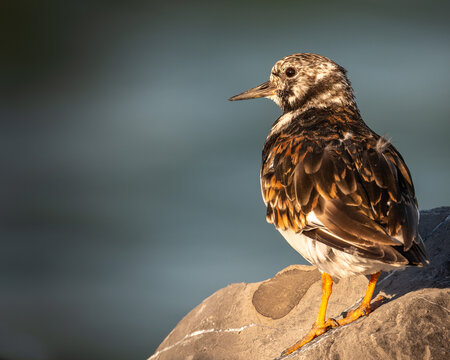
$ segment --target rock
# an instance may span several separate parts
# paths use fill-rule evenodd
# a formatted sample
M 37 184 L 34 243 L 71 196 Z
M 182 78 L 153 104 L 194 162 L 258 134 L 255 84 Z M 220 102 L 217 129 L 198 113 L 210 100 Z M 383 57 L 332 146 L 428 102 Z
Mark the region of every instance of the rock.
M 425 268 L 413 267 L 383 275 L 378 284 L 374 294 L 381 293 L 388 299 L 368 316 L 359 319 L 353 323 L 329 331 L 284 359 L 366 359 L 445 359 L 450 352 L 450 242 L 450 206 L 421 212 L 420 232 L 425 241 L 431 262 L 430 266 Z M 230 285 L 207 298 L 182 319 L 148 360 L 183 359 L 193 360 L 220 359 L 279 359 L 280 353 L 308 332 L 316 318 L 321 295 L 320 273 L 312 266 L 293 265 L 283 270 L 273 278 L 263 282 L 247 284 L 243 283 Z M 326 316 L 338 318 L 346 311 L 356 306 L 364 294 L 368 281 L 364 275 L 343 279 L 334 285 Z

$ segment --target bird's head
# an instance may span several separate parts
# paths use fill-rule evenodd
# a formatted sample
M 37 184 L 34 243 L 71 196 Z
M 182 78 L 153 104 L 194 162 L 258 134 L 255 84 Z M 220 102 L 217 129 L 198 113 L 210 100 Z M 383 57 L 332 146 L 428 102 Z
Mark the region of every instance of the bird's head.
M 294 111 L 298 109 L 306 110 L 313 107 L 320 108 L 324 108 L 332 106 L 343 106 L 354 105 L 354 100 L 353 91 L 346 75 L 346 70 L 331 60 L 323 56 L 309 53 L 302 53 L 287 56 L 277 62 L 272 68 L 269 81 L 241 93 L 230 98 L 231 101 L 251 99 L 263 97 L 269 98 L 282 108 L 284 112 Z

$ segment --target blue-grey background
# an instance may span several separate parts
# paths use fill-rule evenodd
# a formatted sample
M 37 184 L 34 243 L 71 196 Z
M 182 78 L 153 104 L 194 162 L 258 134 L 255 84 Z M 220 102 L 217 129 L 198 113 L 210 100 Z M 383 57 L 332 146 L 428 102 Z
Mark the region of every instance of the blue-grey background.
M 450 76 L 449 1 L 222 1 L 218 2 L 86 1 L 18 1 L 2 1 L 0 129 L 1 186 L 0 317 L 0 358 L 17 360 L 96 359 L 146 359 L 187 311 L 210 294 L 232 282 L 264 281 L 289 264 L 304 262 L 266 221 L 259 188 L 260 152 L 268 130 L 281 111 L 268 100 L 229 103 L 226 98 L 267 80 L 271 66 L 281 57 L 296 52 L 315 52 L 328 56 L 348 69 L 364 119 L 374 130 L 391 138 L 404 156 L 412 172 L 421 209 L 450 204 L 449 140 Z

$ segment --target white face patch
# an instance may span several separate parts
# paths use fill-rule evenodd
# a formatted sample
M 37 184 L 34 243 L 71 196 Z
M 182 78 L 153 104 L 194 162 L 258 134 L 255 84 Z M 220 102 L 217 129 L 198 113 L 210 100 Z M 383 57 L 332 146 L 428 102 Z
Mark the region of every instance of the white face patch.
M 280 107 L 281 107 L 281 100 L 277 95 L 273 95 L 268 97 L 267 98 L 273 101 Z
M 316 81 L 320 81 L 321 80 L 332 73 L 336 71 L 336 65 L 332 63 L 322 63 L 316 70 L 315 68 Z

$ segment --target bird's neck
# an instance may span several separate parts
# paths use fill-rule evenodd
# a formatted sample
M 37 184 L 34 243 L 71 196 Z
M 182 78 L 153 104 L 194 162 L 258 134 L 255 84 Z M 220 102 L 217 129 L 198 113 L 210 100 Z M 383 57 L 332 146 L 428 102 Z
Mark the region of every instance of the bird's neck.
M 303 86 L 300 84 L 287 90 L 281 91 L 279 98 L 279 105 L 282 109 L 283 113 L 294 112 L 299 114 L 312 108 L 323 109 L 337 106 L 344 107 L 356 107 L 356 104 L 352 87 L 345 74 L 337 73 L 321 79 L 312 84 L 307 84 Z
M 315 106 L 313 103 L 309 103 L 302 107 L 291 111 L 284 112 L 273 124 L 267 139 L 277 137 L 281 134 L 290 132 L 295 129 L 295 133 L 312 127 L 321 126 L 326 126 L 334 122 L 341 123 L 337 126 L 343 127 L 352 126 L 357 123 L 365 126 L 360 114 L 354 98 L 345 102 L 331 102 L 327 105 L 323 102 Z
M 295 107 L 291 108 L 287 107 L 283 109 L 283 113 L 289 113 L 299 115 L 306 112 L 311 109 L 322 109 L 345 108 L 357 108 L 356 102 L 351 88 L 346 89 L 344 90 L 340 88 L 331 88 L 330 90 L 316 94 L 306 94 Z
M 326 87 L 319 84 L 310 88 L 301 95 L 294 98 L 290 93 L 282 96 L 279 104 L 283 111 L 283 113 L 272 126 L 269 136 L 281 133 L 285 129 L 294 123 L 298 124 L 313 122 L 319 117 L 314 115 L 321 113 L 336 114 L 347 112 L 352 114 L 351 120 L 362 121 L 354 96 L 352 87 L 348 81 L 339 81 L 332 84 L 327 84 Z
M 263 149 L 263 163 L 265 162 L 269 153 L 271 148 L 276 145 L 279 141 L 286 139 L 297 137 L 306 137 L 313 138 L 320 134 L 325 137 L 334 136 L 339 133 L 343 134 L 348 133 L 371 133 L 371 131 L 363 121 L 355 103 L 345 107 L 333 105 L 333 106 L 320 108 L 310 107 L 303 111 L 297 110 L 285 113 L 278 118 L 273 125 L 266 139 Z

